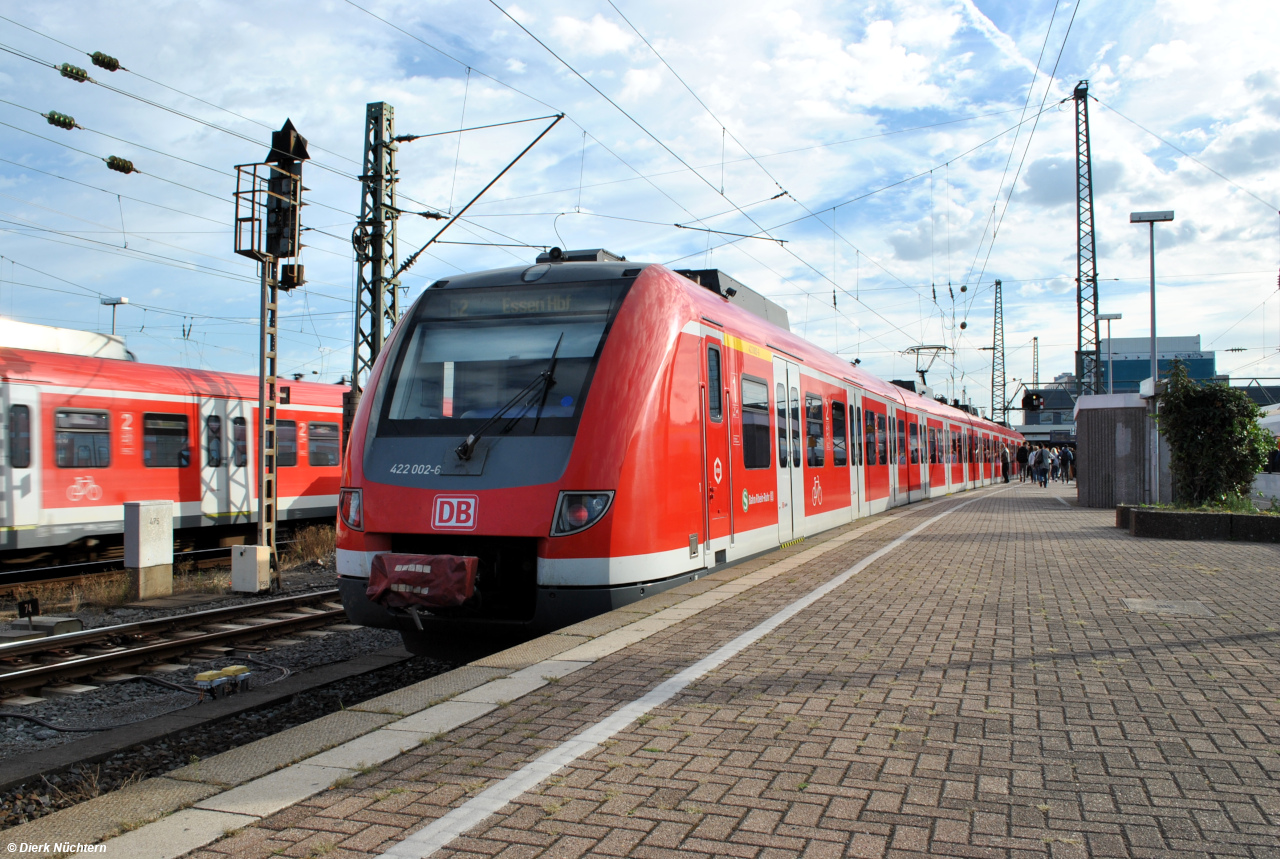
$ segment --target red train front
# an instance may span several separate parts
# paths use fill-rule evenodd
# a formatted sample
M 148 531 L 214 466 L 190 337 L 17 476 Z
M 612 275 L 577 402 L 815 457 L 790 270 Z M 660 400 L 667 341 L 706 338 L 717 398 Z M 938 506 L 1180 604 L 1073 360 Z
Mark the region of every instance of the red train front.
M 549 628 L 616 608 L 731 563 L 888 507 L 992 480 L 995 446 L 1018 438 L 1007 429 L 884 383 L 787 332 L 782 309 L 715 272 L 679 274 L 658 265 L 639 265 L 591 251 L 587 261 L 562 261 L 463 275 L 432 284 L 403 318 L 369 379 L 348 443 L 339 505 L 338 568 L 344 604 L 354 622 L 400 629 L 411 647 L 436 626 L 459 620 Z M 444 560 L 475 576 L 458 605 L 434 600 L 426 583 Z M 371 572 L 396 579 L 374 602 L 366 596 Z

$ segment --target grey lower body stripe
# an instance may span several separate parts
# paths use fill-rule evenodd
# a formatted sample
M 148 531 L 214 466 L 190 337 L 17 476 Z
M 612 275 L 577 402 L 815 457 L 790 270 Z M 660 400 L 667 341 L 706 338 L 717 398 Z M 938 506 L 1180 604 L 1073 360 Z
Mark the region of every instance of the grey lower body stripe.
M 380 855 L 389 859 L 425 859 L 502 809 L 505 805 L 538 786 L 561 769 L 598 748 L 600 743 L 620 732 L 635 720 L 674 697 L 692 683 L 721 665 L 851 579 L 924 529 L 968 505 L 985 499 L 989 495 L 964 502 L 925 521 L 810 593 L 787 606 L 757 626 L 741 634 L 702 659 L 661 683 L 648 693 L 530 762 L 520 769 L 406 838 Z

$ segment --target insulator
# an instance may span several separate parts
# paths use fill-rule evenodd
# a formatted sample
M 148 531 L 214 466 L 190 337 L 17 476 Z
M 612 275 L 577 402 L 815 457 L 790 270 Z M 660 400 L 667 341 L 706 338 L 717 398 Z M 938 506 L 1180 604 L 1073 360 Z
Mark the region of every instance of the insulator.
M 111 156 L 106 159 L 107 166 L 112 170 L 126 174 L 138 172 L 131 161 L 115 156 Z
M 115 58 L 100 51 L 96 51 L 90 55 L 94 65 L 112 72 L 119 70 L 121 67 L 119 61 Z
M 64 63 L 57 67 L 62 76 L 73 80 L 77 82 L 85 82 L 90 80 L 86 70 L 68 63 Z
M 55 111 L 51 111 L 44 115 L 50 125 L 69 130 L 78 127 L 73 117 Z
M 967 329 L 967 322 L 963 321 L 961 321 L 959 328 L 963 330 Z

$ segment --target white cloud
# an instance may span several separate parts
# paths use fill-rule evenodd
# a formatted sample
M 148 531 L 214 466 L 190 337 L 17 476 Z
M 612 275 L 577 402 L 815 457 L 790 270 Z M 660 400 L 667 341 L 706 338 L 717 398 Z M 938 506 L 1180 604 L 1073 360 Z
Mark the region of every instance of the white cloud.
M 1074 134 L 1071 104 L 1043 115 L 994 248 L 987 252 L 1011 134 L 962 156 L 1016 121 L 1016 113 L 879 138 L 879 133 L 1021 106 L 1052 0 L 1031 0 L 1016 9 L 957 0 L 882 0 L 872 6 L 783 0 L 769 5 L 653 2 L 624 10 L 718 118 L 712 119 L 619 17 L 559 0 L 508 10 L 716 186 L 710 189 L 495 10 L 451 0 L 378 0 L 372 9 L 459 60 L 455 62 L 343 3 L 285 0 L 252 16 L 196 4 L 177 17 L 153 0 L 138 0 L 128 15 L 151 23 L 143 30 L 121 24 L 120 8 L 47 0 L 20 19 L 82 50 L 110 49 L 130 68 L 263 123 L 267 129 L 123 73 L 99 73 L 110 83 L 247 135 L 251 142 L 59 77 L 13 56 L 0 57 L 4 98 L 41 111 L 57 108 L 88 126 L 219 170 L 263 156 L 267 133 L 289 115 L 313 144 L 313 163 L 306 166 L 309 292 L 288 298 L 284 364 L 321 368 L 334 380 L 350 362 L 350 234 L 358 207 L 365 104 L 384 99 L 395 106 L 398 133 L 426 133 L 458 128 L 465 93 L 467 126 L 509 121 L 564 110 L 570 115 L 501 180 L 452 232 L 455 240 L 555 244 L 555 213 L 581 210 L 654 222 L 643 224 L 575 214 L 557 222 L 565 241 L 609 247 L 633 258 L 716 265 L 787 304 L 817 343 L 837 345 L 829 276 L 866 303 L 840 296 L 842 350 L 857 330 L 864 368 L 891 376 L 899 349 L 918 342 L 949 342 L 971 397 L 988 356 L 971 349 L 989 335 L 991 279 L 1005 276 L 1009 337 L 1041 334 L 1043 373 L 1071 367 L 1075 291 Z M 230 182 L 224 175 L 86 132 L 62 133 L 26 111 L 0 105 L 0 119 L 94 154 L 125 154 L 150 175 L 120 176 L 95 159 L 8 129 L 0 137 L 0 157 L 93 186 L 77 185 L 0 163 L 0 187 L 58 212 L 3 200 L 0 209 L 61 231 L 101 229 L 104 242 L 117 240 L 121 193 L 131 248 L 219 269 L 226 277 L 5 232 L 3 256 L 80 284 L 174 308 L 177 318 L 131 311 L 130 345 L 145 361 L 197 363 L 195 348 L 180 337 L 181 314 L 256 319 L 254 266 L 229 252 Z M 1058 92 L 1087 75 L 1093 94 L 1268 200 L 1279 189 L 1280 64 L 1273 55 L 1280 25 L 1243 0 L 1204 4 L 1169 0 L 1151 14 L 1080 15 L 1063 55 Z M 1115 336 L 1144 333 L 1146 242 L 1127 217 L 1133 209 L 1175 207 L 1179 220 L 1158 245 L 1163 319 L 1212 337 L 1242 319 L 1224 345 L 1263 346 L 1262 315 L 1246 314 L 1275 291 L 1275 213 L 1096 103 L 1091 105 L 1100 276 L 1104 306 L 1125 312 Z M 541 130 L 523 125 L 405 143 L 397 154 L 404 208 L 459 207 Z M 439 245 L 404 275 L 411 297 L 437 276 L 529 260 L 529 249 Z M 85 300 L 2 287 L 0 307 L 22 317 L 90 327 L 106 325 L 92 294 Z M 256 326 L 198 320 L 193 340 L 209 334 L 203 360 L 211 367 L 255 372 Z M 761 240 L 717 247 L 726 238 L 661 225 L 698 219 L 732 233 L 771 227 L 802 260 Z M 0 21 L 0 39 L 53 62 L 71 58 L 66 49 Z M 932 280 L 957 287 L 956 318 L 970 322 L 963 336 L 951 324 L 951 300 L 940 287 L 941 315 L 918 289 Z M 407 216 L 401 224 L 402 257 L 435 232 L 435 224 Z M 1010 375 L 1027 374 L 1030 354 L 1010 341 Z M 818 225 L 795 200 L 836 223 L 849 245 Z M 720 125 L 756 154 L 800 150 L 751 162 Z M 1048 47 L 1054 56 L 1067 19 L 1063 7 Z M 1277 341 L 1273 298 L 1267 343 Z M 1229 271 L 1245 274 L 1200 279 L 1196 273 Z M 1252 371 L 1280 375 L 1280 360 Z
M 571 49 L 575 54 L 595 57 L 611 53 L 627 51 L 637 40 L 634 35 L 596 13 L 589 22 L 567 16 L 558 16 L 554 19 L 553 34 L 562 45 Z

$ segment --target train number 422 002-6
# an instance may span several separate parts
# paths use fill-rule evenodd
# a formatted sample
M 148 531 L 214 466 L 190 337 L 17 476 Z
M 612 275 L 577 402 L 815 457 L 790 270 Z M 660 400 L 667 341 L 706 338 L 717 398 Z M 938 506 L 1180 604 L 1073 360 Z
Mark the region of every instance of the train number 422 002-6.
M 390 474 L 435 474 L 437 475 L 442 473 L 442 466 L 438 465 L 433 466 L 422 464 L 397 463 L 390 467 Z

